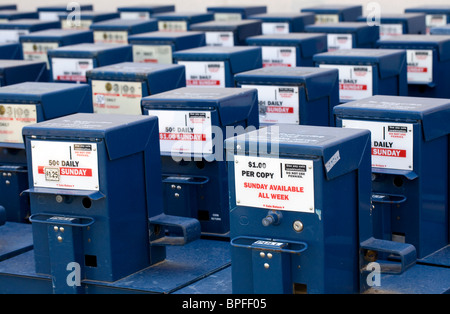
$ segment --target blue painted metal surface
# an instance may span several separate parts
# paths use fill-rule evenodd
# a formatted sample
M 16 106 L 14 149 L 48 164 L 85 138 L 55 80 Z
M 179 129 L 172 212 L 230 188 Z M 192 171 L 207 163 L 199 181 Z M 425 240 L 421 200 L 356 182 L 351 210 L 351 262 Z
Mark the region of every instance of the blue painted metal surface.
M 91 92 L 89 86 L 59 83 L 37 82 L 26 82 L 0 88 L 0 102 L 3 109 L 1 116 L 5 121 L 9 121 L 7 125 L 0 128 L 11 135 L 1 137 L 0 146 L 1 155 L 0 160 L 0 204 L 6 209 L 8 221 L 17 222 L 26 222 L 30 213 L 28 195 L 19 195 L 28 188 L 28 176 L 26 154 L 21 131 L 24 126 L 66 115 L 79 112 L 92 112 Z M 28 63 L 30 61 L 21 61 Z
M 227 236 L 229 229 L 227 166 L 222 149 L 223 145 L 222 140 L 234 134 L 244 132 L 246 128 L 259 128 L 257 94 L 256 89 L 214 88 L 192 88 L 186 87 L 142 98 L 143 113 L 158 116 L 160 131 L 165 210 L 165 214 L 196 218 L 200 220 L 203 234 L 211 234 L 217 236 Z M 200 134 L 207 146 L 198 147 L 198 141 L 191 142 L 190 138 L 182 140 L 188 134 Z M 180 138 L 177 145 L 175 138 Z M 181 141 L 184 146 L 179 149 Z M 211 138 L 214 132 L 215 139 Z
M 408 92 L 407 73 L 407 58 L 405 50 L 381 49 L 344 49 L 314 55 L 313 59 L 316 66 L 325 68 L 334 67 L 339 69 L 340 102 L 342 103 L 369 97 L 375 95 L 407 96 Z
M 17 60 L 0 60 L 0 86 L 3 87 L 20 83 L 27 82 L 48 82 L 48 71 L 45 62 L 39 61 Z
M 309 293 L 359 293 L 359 243 L 371 237 L 371 228 L 357 229 L 356 225 L 370 221 L 370 133 L 366 130 L 348 130 L 314 126 L 275 125 L 226 140 L 227 158 L 229 162 L 231 238 L 232 242 L 232 277 L 233 293 L 292 293 L 301 291 Z M 300 195 L 294 200 L 295 192 L 277 192 L 263 189 L 265 185 L 273 187 L 286 185 L 282 190 L 287 191 L 291 175 L 295 176 Z M 278 258 L 280 253 L 285 255 L 278 266 L 272 262 L 275 253 Z M 263 179 L 261 174 L 276 173 L 268 179 Z M 275 195 L 288 194 L 283 198 L 271 198 L 270 194 Z M 251 179 L 252 171 L 259 175 L 260 179 Z M 251 266 L 256 258 L 258 265 Z M 259 183 L 262 188 L 252 184 Z
M 333 107 L 339 104 L 339 92 L 338 71 L 335 69 L 325 69 L 302 67 L 287 68 L 281 67 L 268 67 L 244 72 L 235 75 L 236 87 L 255 88 L 258 90 L 259 113 L 260 125 L 269 125 L 279 123 L 324 126 L 334 126 Z
M 238 73 L 263 67 L 262 66 L 262 52 L 260 47 L 215 47 L 209 46 L 196 48 L 175 52 L 173 56 L 176 63 L 185 65 L 186 69 L 186 86 L 191 87 L 235 87 L 234 75 Z
M 0 23 L 0 30 L 19 30 L 31 32 L 39 31 L 49 29 L 56 29 L 60 28 L 60 23 L 57 21 L 44 21 L 37 19 L 17 19 L 19 20 L 14 20 L 6 22 Z M 17 42 L 19 38 L 17 35 Z
M 342 127 L 368 128 L 372 133 L 372 165 L 373 179 L 372 186 L 374 195 L 372 199 L 374 219 L 375 223 L 374 228 L 375 235 L 380 239 L 391 240 L 412 244 L 416 248 L 418 261 L 448 245 L 449 219 L 448 201 L 449 197 L 448 150 L 448 135 L 450 131 L 447 121 L 450 114 L 450 102 L 446 99 L 432 99 L 412 97 L 375 96 L 335 107 L 336 125 Z M 450 259 L 444 262 L 449 267 Z M 394 155 L 395 150 L 400 153 Z
M 0 44 L 0 58 L 3 59 L 9 60 L 11 59 L 15 60 L 19 60 L 23 59 L 21 45 L 17 42 L 13 43 L 6 43 Z
M 85 83 L 87 80 L 85 73 L 94 68 L 122 62 L 132 62 L 132 49 L 131 45 L 115 44 L 84 43 L 48 50 L 47 54 L 49 59 L 51 76 L 49 81 L 62 82 L 78 82 Z M 58 70 L 55 69 L 55 63 L 58 63 Z
M 206 45 L 211 46 L 245 46 L 247 37 L 262 35 L 262 25 L 260 20 L 242 20 L 240 21 L 211 21 L 193 24 L 191 27 L 191 31 L 198 31 L 205 32 L 206 38 Z
M 86 73 L 87 79 L 92 88 L 92 94 L 94 111 L 96 113 L 142 114 L 141 103 L 141 98 L 170 90 L 185 87 L 185 69 L 183 65 L 123 62 L 107 66 L 101 67 L 91 70 Z
M 313 66 L 313 56 L 318 53 L 327 52 L 327 34 L 292 33 L 288 34 L 273 34 L 248 37 L 246 41 L 249 46 L 261 46 L 262 50 L 263 67 L 277 66 L 292 67 Z
M 30 187 L 29 191 L 33 226 L 33 233 L 36 263 L 36 272 L 44 274 L 55 274 L 54 266 L 59 264 L 58 255 L 62 260 L 66 249 L 78 249 L 77 259 L 69 262 L 77 262 L 80 266 L 85 278 L 106 281 L 114 281 L 151 265 L 164 259 L 164 247 L 150 246 L 147 218 L 162 213 L 161 189 L 159 168 L 160 160 L 158 146 L 157 119 L 151 117 L 123 115 L 76 114 L 35 124 L 23 129 L 27 149 Z M 76 160 L 82 164 L 75 162 L 71 167 L 88 169 L 84 179 L 78 180 L 63 174 L 61 165 L 64 160 L 63 154 L 67 160 Z M 48 152 L 31 147 L 47 145 L 55 145 L 56 162 L 39 160 L 39 156 Z M 61 181 L 48 182 L 48 176 L 39 171 L 40 167 L 50 167 L 52 164 L 60 174 Z M 66 239 L 61 228 L 65 229 L 71 226 L 76 229 L 78 234 L 78 239 Z M 129 138 L 130 134 L 141 134 L 144 136 Z M 68 243 L 59 249 L 57 243 Z M 122 176 L 123 180 L 117 180 L 118 176 Z M 53 280 L 61 280 L 59 276 Z
M 388 49 L 403 49 L 407 51 L 408 77 L 408 96 L 417 97 L 446 98 L 450 98 L 450 92 L 445 83 L 448 79 L 450 64 L 450 52 L 449 48 L 450 40 L 448 36 L 442 35 L 435 35 L 431 36 L 423 35 L 401 35 L 393 37 L 387 38 L 377 41 L 377 48 Z
M 126 277 L 113 282 L 109 282 L 86 279 L 81 280 L 77 293 L 94 294 L 183 294 L 187 293 L 216 294 L 231 294 L 230 275 L 230 247 L 228 242 L 199 239 L 184 246 L 173 246 L 167 247 L 166 260 L 136 272 Z M 4 294 L 50 294 L 55 293 L 50 276 L 36 273 L 35 268 L 35 251 L 32 250 L 0 262 L 0 291 Z M 63 279 L 70 277 L 71 271 L 64 268 Z

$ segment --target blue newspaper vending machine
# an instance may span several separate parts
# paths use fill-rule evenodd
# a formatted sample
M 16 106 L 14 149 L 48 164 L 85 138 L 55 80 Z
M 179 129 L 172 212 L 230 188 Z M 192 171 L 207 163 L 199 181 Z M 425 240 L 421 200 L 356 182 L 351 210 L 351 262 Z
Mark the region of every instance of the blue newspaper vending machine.
M 257 20 L 242 20 L 240 21 L 210 21 L 201 23 L 197 23 L 191 26 L 191 31 L 199 31 L 205 33 L 206 41 L 206 46 L 212 46 L 229 47 L 246 45 L 246 39 L 252 36 L 262 35 L 262 30 L 261 21 Z
M 92 89 L 92 97 L 94 113 L 102 113 L 129 114 L 142 115 L 141 99 L 147 96 L 156 94 L 170 90 L 185 87 L 185 69 L 183 65 L 169 64 L 162 64 L 124 62 L 98 68 L 91 70 L 86 73 L 88 83 Z
M 126 19 L 116 18 L 100 22 L 93 23 L 90 27 L 94 34 L 94 42 L 97 43 L 124 44 L 128 44 L 128 36 L 143 33 L 150 32 L 158 30 L 158 23 L 156 19 L 142 20 L 132 20 Z
M 315 14 L 315 24 L 335 23 L 340 22 L 352 22 L 356 21 L 358 17 L 362 15 L 363 10 L 362 6 L 358 5 L 322 5 L 309 7 L 301 9 L 301 12 L 309 12 Z
M 364 48 L 375 48 L 377 40 L 379 39 L 379 26 L 371 26 L 364 22 L 340 22 L 336 23 L 314 24 L 305 27 L 306 32 L 311 33 L 326 33 L 328 42 L 327 46 L 329 51 L 332 51 L 341 49 Z
M 379 95 L 341 105 L 335 107 L 336 123 L 337 127 L 367 129 L 371 131 L 372 179 L 372 202 L 374 221 L 374 232 L 378 238 L 412 244 L 416 248 L 418 261 L 425 261 L 430 258 L 429 264 L 433 264 L 431 257 L 436 251 L 441 257 L 440 263 L 449 266 L 450 262 L 449 229 L 449 138 L 450 128 L 447 122 L 450 117 L 450 103 L 448 99 L 386 96 Z
M 260 46 L 262 50 L 263 67 L 281 66 L 282 67 L 300 67 L 305 66 L 310 67 L 314 65 L 313 61 L 313 57 L 315 54 L 327 51 L 327 34 L 299 33 L 290 33 L 288 34 L 277 34 L 254 36 L 247 38 L 247 44 L 250 46 Z
M 85 85 L 62 84 L 43 82 L 25 82 L 0 88 L 0 118 L 2 122 L 0 126 L 0 142 L 1 146 L 0 171 L 0 205 L 6 209 L 6 216 L 8 221 L 17 222 L 27 222 L 30 212 L 27 196 L 19 196 L 28 186 L 28 177 L 25 148 L 22 136 L 22 128 L 35 123 L 78 112 L 92 112 L 92 103 L 89 86 Z
M 95 68 L 123 62 L 132 62 L 132 45 L 116 44 L 86 43 L 81 44 L 71 45 L 48 50 L 47 54 L 49 59 L 50 69 L 51 75 L 50 80 L 56 82 L 87 83 L 86 72 Z
M 377 41 L 377 48 L 382 49 L 402 49 L 407 51 L 407 68 L 408 90 L 408 96 L 417 97 L 450 98 L 450 90 L 446 83 L 449 79 L 450 71 L 450 37 L 445 35 L 401 35 L 387 38 Z
M 206 45 L 205 36 L 204 32 L 185 31 L 177 32 L 156 31 L 154 32 L 144 33 L 131 36 L 128 37 L 129 44 L 132 45 L 133 53 L 133 61 L 138 62 L 172 64 L 173 63 L 173 53 L 180 50 L 185 50 L 193 48 L 201 47 Z
M 306 25 L 315 24 L 315 14 L 311 13 L 303 13 L 286 12 L 282 13 L 267 13 L 251 15 L 246 19 L 254 19 L 262 21 L 262 35 L 280 34 L 284 34 L 296 32 L 304 32 Z
M 314 126 L 290 125 L 273 125 L 226 140 L 227 159 L 229 163 L 230 219 L 232 289 L 235 294 L 295 294 L 299 293 L 318 294 L 348 294 L 364 292 L 367 287 L 365 270 L 369 262 L 366 258 L 368 252 L 378 252 L 380 265 L 389 261 L 384 257 L 385 253 L 398 255 L 400 259 L 396 265 L 403 272 L 411 267 L 415 260 L 414 246 L 374 238 L 371 223 L 371 193 L 370 134 L 369 130 L 361 130 Z
M 234 87 L 234 76 L 238 73 L 262 67 L 262 53 L 260 47 L 249 46 L 221 47 L 205 46 L 176 52 L 173 54 L 174 60 L 177 64 L 185 65 L 186 71 L 186 86 L 202 88 L 207 87 Z
M 291 67 L 287 68 L 275 67 L 267 67 L 240 73 L 235 76 L 236 86 L 244 88 L 256 88 L 258 92 L 259 116 L 259 122 L 261 126 L 265 125 L 280 124 L 295 124 L 325 126 L 334 126 L 333 107 L 339 104 L 339 90 L 338 69 L 322 69 L 311 67 Z
M 383 49 L 350 49 L 348 50 L 339 50 L 317 54 L 313 58 L 315 65 L 321 68 L 334 68 L 339 70 L 339 75 L 340 103 L 361 99 L 375 95 L 407 96 L 408 91 L 407 74 L 407 58 L 405 50 Z
M 23 130 L 27 153 L 30 187 L 26 192 L 30 194 L 31 214 L 30 219 L 33 229 L 35 272 L 50 277 L 52 293 L 95 293 L 98 284 L 112 283 L 166 259 L 166 245 L 182 245 L 199 238 L 200 232 L 198 221 L 192 218 L 172 217 L 163 214 L 160 150 L 159 152 L 158 118 L 140 115 L 121 115 L 79 113 L 27 126 Z M 94 287 L 85 289 L 85 285 L 69 285 L 67 279 L 69 266 L 75 264 L 79 267 L 79 280 L 87 280 Z M 183 232 L 175 235 L 163 232 L 166 226 Z
M 220 237 L 228 237 L 230 219 L 229 218 L 227 165 L 224 159 L 223 146 L 223 139 L 259 127 L 257 93 L 256 89 L 228 88 L 193 88 L 186 87 L 142 98 L 143 114 L 158 116 L 159 122 L 165 213 L 172 215 L 197 218 L 200 222 L 202 234 Z

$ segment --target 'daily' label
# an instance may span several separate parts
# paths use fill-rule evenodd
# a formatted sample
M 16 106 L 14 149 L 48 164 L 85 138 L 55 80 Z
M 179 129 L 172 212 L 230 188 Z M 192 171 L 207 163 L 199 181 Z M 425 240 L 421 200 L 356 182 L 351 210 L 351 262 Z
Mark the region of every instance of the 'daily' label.
M 216 62 L 208 61 L 210 62 L 196 61 L 179 61 L 178 64 L 185 66 L 186 84 L 187 87 L 225 87 L 225 62 Z
M 87 82 L 86 75 L 86 71 L 93 69 L 93 59 L 85 58 L 81 59 L 77 58 L 51 58 L 52 68 L 52 75 L 54 81 L 64 81 L 83 82 Z
M 382 122 L 378 122 L 359 120 L 344 119 L 342 122 L 342 126 L 348 128 L 367 129 L 371 131 L 372 147 L 372 167 L 402 170 L 413 170 L 413 125 L 406 123 Z
M 88 190 L 99 191 L 99 175 L 98 168 L 97 143 L 41 141 L 36 140 L 31 141 L 32 153 L 32 160 L 33 182 L 34 187 L 40 187 L 66 189 Z
M 339 73 L 339 80 L 340 100 L 343 101 L 357 100 L 373 96 L 373 70 L 372 66 L 358 65 L 359 66 L 349 65 L 340 65 L 320 64 L 320 68 L 334 68 L 338 69 Z
M 433 50 L 407 50 L 407 77 L 408 83 L 417 84 L 428 84 L 433 82 Z
M 234 155 L 234 169 L 236 200 L 238 206 L 246 206 L 267 209 L 292 211 L 310 213 L 314 213 L 314 169 L 312 160 L 283 159 L 262 157 L 258 157 Z

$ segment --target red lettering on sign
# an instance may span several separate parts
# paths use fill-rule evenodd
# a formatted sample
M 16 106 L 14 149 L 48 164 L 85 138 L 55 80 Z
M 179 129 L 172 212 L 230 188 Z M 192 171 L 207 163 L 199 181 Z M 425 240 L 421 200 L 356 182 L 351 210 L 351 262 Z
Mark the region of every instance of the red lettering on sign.
M 338 87 L 342 90 L 354 90 L 359 91 L 357 90 L 362 90 L 366 91 L 367 89 L 367 85 L 353 84 L 340 84 L 340 87 Z
M 179 133 L 160 133 L 160 140 L 171 140 L 190 141 L 206 141 L 206 135 L 204 134 L 197 134 Z
M 408 66 L 407 68 L 407 72 L 414 73 L 426 73 L 428 72 L 428 68 L 424 67 L 418 67 L 412 66 Z
M 372 155 L 375 156 L 395 157 L 397 157 L 406 158 L 406 150 L 391 149 L 383 148 L 372 148 Z

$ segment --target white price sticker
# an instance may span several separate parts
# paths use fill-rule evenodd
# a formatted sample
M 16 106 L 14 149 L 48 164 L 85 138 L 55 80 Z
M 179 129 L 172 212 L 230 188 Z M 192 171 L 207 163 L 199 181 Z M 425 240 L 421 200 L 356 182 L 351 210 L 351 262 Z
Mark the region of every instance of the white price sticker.
M 37 118 L 36 105 L 0 104 L 0 142 L 9 143 L 23 143 L 22 130 L 23 127 L 30 124 L 37 123 Z
M 314 213 L 314 175 L 313 160 L 284 159 L 260 157 L 255 157 L 235 155 L 234 166 L 236 201 L 238 206 L 246 206 L 266 209 L 292 211 L 310 213 Z
M 13 29 L 4 29 L 0 30 L 0 43 L 15 43 L 19 42 L 19 40 L 20 36 L 29 34 L 29 30 Z
M 47 62 L 47 67 L 49 70 L 49 64 L 47 55 L 47 51 L 53 49 L 55 49 L 59 47 L 59 43 L 45 42 L 35 42 L 37 43 L 29 42 L 22 42 L 23 57 L 24 60 Z
M 225 87 L 225 62 L 213 62 L 181 61 L 177 63 L 185 66 L 186 84 L 187 87 Z
M 94 31 L 94 43 L 98 43 L 117 44 L 128 44 L 128 32 L 126 31 Z
M 428 84 L 433 82 L 433 50 L 407 50 L 407 79 L 409 84 Z
M 338 23 L 339 21 L 339 15 L 335 14 L 316 14 L 315 17 L 315 24 L 319 24 L 334 23 Z
M 125 114 L 140 115 L 142 114 L 141 105 L 140 103 L 142 98 L 142 82 L 130 82 L 94 80 L 92 82 L 93 105 L 94 113 L 102 113 L 107 114 L 111 113 L 118 114 Z
M 264 22 L 263 24 L 262 22 L 262 33 L 263 35 L 272 34 L 285 34 L 289 33 L 289 23 L 283 23 L 279 22 L 279 23 L 268 22 Z
M 339 73 L 339 80 L 340 100 L 343 101 L 357 100 L 368 97 L 373 96 L 373 70 L 372 66 L 366 66 L 362 65 L 360 66 L 320 64 L 320 68 L 334 68 L 338 69 Z
M 234 37 L 233 32 L 205 32 L 205 37 L 206 45 L 210 46 L 229 47 L 233 47 L 234 45 Z
M 246 85 L 242 85 L 242 88 L 256 88 L 258 93 L 259 113 L 259 123 L 278 124 L 276 123 L 285 124 L 299 124 L 299 88 L 296 86 Z
M 351 34 L 327 34 L 327 41 L 328 51 L 332 51 L 344 49 L 352 49 L 353 47 L 353 35 Z
M 87 82 L 86 75 L 86 71 L 93 69 L 93 59 L 64 58 L 51 58 L 52 66 L 52 75 L 54 81 L 64 81 L 83 82 Z
M 41 187 L 65 189 L 90 190 L 99 191 L 99 181 L 98 166 L 97 147 L 97 143 L 67 142 L 41 141 L 35 140 L 31 142 L 32 152 L 32 161 L 33 183 L 34 187 Z
M 159 31 L 187 31 L 187 22 L 185 21 L 158 21 L 158 27 Z
M 172 46 L 168 45 L 132 45 L 133 55 L 133 62 L 150 63 L 173 64 Z
M 427 35 L 428 34 L 429 34 L 431 28 L 435 27 L 439 27 L 444 26 L 449 22 L 446 15 L 444 14 L 427 14 L 425 18 L 426 18 Z
M 160 146 L 161 152 L 170 154 L 173 153 L 192 153 L 210 155 L 212 154 L 212 134 L 211 113 L 207 111 L 184 111 L 156 110 L 148 110 L 148 115 L 157 116 L 159 124 Z
M 281 46 L 280 47 L 274 46 L 263 46 L 262 49 L 263 67 L 281 66 L 286 67 L 297 67 L 296 61 L 297 57 L 297 47 Z
M 370 130 L 372 142 L 372 167 L 402 170 L 413 170 L 413 125 L 411 124 L 388 122 L 375 122 L 369 121 L 344 119 L 342 122 L 343 127 L 348 128 L 365 129 Z

